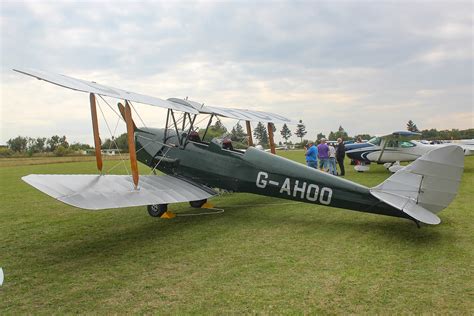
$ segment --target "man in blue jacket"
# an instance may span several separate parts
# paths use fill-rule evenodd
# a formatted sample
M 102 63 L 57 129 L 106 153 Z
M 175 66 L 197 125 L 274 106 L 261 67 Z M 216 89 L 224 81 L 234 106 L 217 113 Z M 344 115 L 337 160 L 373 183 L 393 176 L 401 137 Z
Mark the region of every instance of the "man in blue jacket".
M 311 140 L 308 144 L 308 147 L 305 147 L 306 151 L 305 153 L 307 166 L 317 169 L 317 160 L 318 150 L 317 148 Z

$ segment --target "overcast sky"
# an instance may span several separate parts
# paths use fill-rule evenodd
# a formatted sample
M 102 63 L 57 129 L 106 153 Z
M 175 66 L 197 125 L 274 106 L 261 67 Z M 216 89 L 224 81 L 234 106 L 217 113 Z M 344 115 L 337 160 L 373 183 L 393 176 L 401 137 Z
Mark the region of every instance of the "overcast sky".
M 212 1 L 189 2 L 169 1 L 160 2 L 98 1 L 1 1 L 1 113 L 0 145 L 16 135 L 49 137 L 54 134 L 67 135 L 69 140 L 93 143 L 87 94 L 64 89 L 10 71 L 15 67 L 28 67 L 64 74 L 162 98 L 185 97 L 210 105 L 245 108 L 274 112 L 305 123 L 308 131 L 307 138 L 315 138 L 320 131 L 326 134 L 342 125 L 350 135 L 361 133 L 382 134 L 405 128 L 409 118 L 421 129 L 474 128 L 473 103 L 473 2 L 387 1 Z M 146 125 L 163 126 L 165 111 L 140 104 L 139 111 Z M 115 130 L 116 118 L 106 113 L 111 131 Z M 105 123 L 101 122 L 102 139 L 110 135 Z M 236 122 L 226 121 L 230 128 Z M 117 134 L 125 130 L 120 125 Z

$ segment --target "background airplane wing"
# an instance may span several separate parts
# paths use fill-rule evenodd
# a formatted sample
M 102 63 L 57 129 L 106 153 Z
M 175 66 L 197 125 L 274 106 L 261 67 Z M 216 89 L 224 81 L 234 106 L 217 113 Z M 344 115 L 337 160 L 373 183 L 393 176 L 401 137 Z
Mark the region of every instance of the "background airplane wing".
M 381 136 L 382 138 L 395 139 L 412 139 L 421 136 L 421 133 L 417 132 L 405 131 L 397 131 L 390 134 L 385 135 Z
M 209 198 L 217 194 L 214 190 L 202 185 L 186 180 L 167 175 L 161 176 L 150 175 L 140 177 L 139 190 L 134 190 L 134 184 L 131 176 L 123 175 L 41 175 L 33 174 L 21 178 L 27 183 L 46 194 L 64 203 L 83 209 L 94 210 L 160 204 L 165 204 L 200 200 Z
M 154 97 L 115 88 L 97 83 L 74 78 L 68 76 L 32 69 L 12 69 L 15 71 L 59 86 L 78 91 L 97 94 L 99 95 L 111 97 L 155 106 L 170 109 L 196 114 L 198 114 L 198 111 L 192 107 L 177 103 L 172 102 Z

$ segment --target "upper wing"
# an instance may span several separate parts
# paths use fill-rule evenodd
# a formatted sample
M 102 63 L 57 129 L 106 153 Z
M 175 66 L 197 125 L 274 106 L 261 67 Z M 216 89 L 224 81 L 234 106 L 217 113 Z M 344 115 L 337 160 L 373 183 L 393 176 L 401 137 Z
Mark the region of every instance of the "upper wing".
M 206 199 L 216 195 L 216 192 L 209 188 L 187 180 L 183 180 L 169 175 L 159 176 L 150 175 L 140 177 L 139 189 L 135 191 L 133 181 L 131 176 L 121 175 L 39 175 L 34 174 L 22 177 L 22 180 L 48 195 L 64 203 L 80 208 L 91 210 L 149 205 L 174 203 Z
M 167 100 L 177 104 L 192 106 L 201 113 L 210 114 L 241 120 L 250 121 L 260 122 L 283 123 L 294 124 L 295 122 L 290 119 L 274 113 L 241 109 L 202 105 L 197 102 L 189 100 L 184 100 L 176 98 L 171 98 Z
M 74 90 L 79 91 L 117 98 L 160 107 L 196 114 L 199 112 L 191 106 L 189 106 L 149 96 L 115 88 L 99 84 L 95 82 L 91 82 L 62 75 L 48 72 L 30 69 L 13 69 L 14 71 L 37 78 L 37 79 L 46 81 L 56 85 Z

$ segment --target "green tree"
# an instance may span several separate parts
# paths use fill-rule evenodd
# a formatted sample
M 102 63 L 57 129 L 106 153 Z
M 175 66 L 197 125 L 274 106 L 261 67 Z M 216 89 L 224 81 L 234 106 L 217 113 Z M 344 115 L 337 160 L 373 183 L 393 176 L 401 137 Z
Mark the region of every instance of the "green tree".
M 303 141 L 303 138 L 307 133 L 305 125 L 303 124 L 302 120 L 299 120 L 299 123 L 297 124 L 297 128 L 295 132 L 295 135 L 300 138 L 302 144 Z
M 59 157 L 64 156 L 70 153 L 70 150 L 67 148 L 61 145 L 60 145 L 54 150 L 54 154 Z
M 415 123 L 411 120 L 409 120 L 407 124 L 407 130 L 413 132 L 419 132 L 419 131 Z
M 438 132 L 436 129 L 430 129 L 428 130 L 424 130 L 420 133 L 422 133 L 421 138 L 424 139 L 429 140 L 433 140 L 437 138 L 438 138 L 439 133 Z
M 222 123 L 219 119 L 214 125 L 212 128 L 218 131 L 222 131 L 221 135 L 222 134 L 227 133 L 227 129 Z
M 463 139 L 474 139 L 474 128 L 470 128 L 472 129 L 461 130 L 460 133 L 460 138 Z
M 347 133 L 341 125 L 340 125 L 337 132 L 334 135 L 335 138 L 329 140 L 338 140 L 336 139 L 340 138 L 344 140 L 349 138 L 348 134 Z
M 54 152 L 54 150 L 59 146 L 61 146 L 68 149 L 69 145 L 66 139 L 66 136 L 61 137 L 57 135 L 55 135 L 46 141 L 46 142 L 48 146 L 48 151 Z
M 282 128 L 280 132 L 281 135 L 284 140 L 285 138 L 285 144 L 287 144 L 288 140 L 292 135 L 292 133 L 291 131 L 285 123 Z
M 127 133 L 124 133 L 115 139 L 115 143 L 117 144 L 118 149 L 124 152 L 128 152 L 129 151 L 128 142 L 128 137 Z
M 344 140 L 348 139 L 349 137 L 347 133 L 342 126 L 339 126 L 338 131 L 335 132 L 331 131 L 328 137 L 329 140 L 334 141 L 338 139 L 338 138 L 342 138 Z
M 242 126 L 238 123 L 232 128 L 231 133 L 231 140 L 234 141 L 240 142 L 245 139 L 247 135 L 246 134 L 244 131 Z
M 106 138 L 104 142 L 101 144 L 101 148 L 103 149 L 107 149 L 116 148 L 116 147 L 112 139 Z
M 356 140 L 360 137 L 363 140 L 368 140 L 372 138 L 373 137 L 368 134 L 359 134 L 355 136 L 354 136 L 353 140 L 356 141 L 358 141 Z
M 319 142 L 322 138 L 326 138 L 326 136 L 322 133 L 318 133 L 317 136 L 317 141 Z
M 259 141 L 258 143 L 263 146 L 268 144 L 268 134 L 265 125 L 260 122 L 259 121 L 253 133 L 254 137 Z
M 18 136 L 15 138 L 9 139 L 7 142 L 7 144 L 8 148 L 12 150 L 14 152 L 23 152 L 27 149 L 28 139 L 27 137 Z
M 204 140 L 203 138 L 205 130 L 201 128 L 198 132 L 200 137 L 203 141 L 209 141 L 216 137 L 219 138 L 227 134 L 227 130 L 223 124 L 219 121 L 218 121 L 213 125 L 209 126 Z
M 78 143 L 80 142 L 75 142 L 69 146 L 69 149 L 72 151 L 76 151 L 92 149 L 92 147 L 88 144 Z
M 37 140 L 36 141 L 34 147 L 34 152 L 44 152 L 46 148 L 46 138 L 44 137 L 39 137 L 35 139 Z

